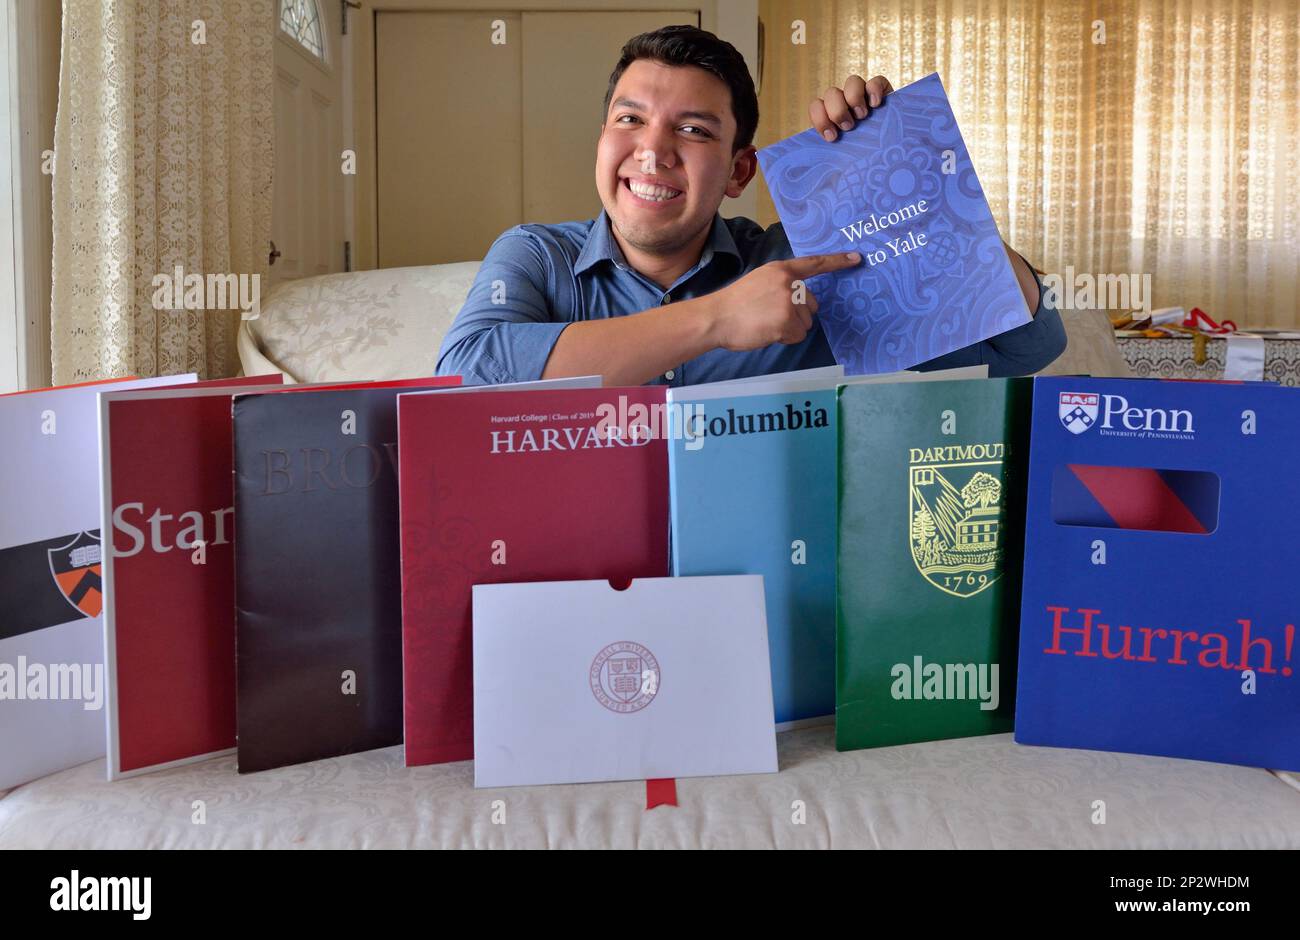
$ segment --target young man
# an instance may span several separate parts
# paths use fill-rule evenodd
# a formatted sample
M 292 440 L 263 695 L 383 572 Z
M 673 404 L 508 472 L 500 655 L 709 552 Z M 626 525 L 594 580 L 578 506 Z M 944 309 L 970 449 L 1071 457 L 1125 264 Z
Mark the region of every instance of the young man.
M 796 305 L 791 281 L 861 263 L 857 252 L 795 259 L 780 223 L 765 230 L 747 218 L 722 219 L 717 212 L 724 196 L 739 197 L 758 169 L 753 140 L 759 109 L 749 72 L 735 47 L 694 27 L 672 26 L 634 37 L 625 46 L 610 79 L 596 158 L 596 183 L 604 209 L 594 221 L 516 225 L 493 243 L 440 352 L 438 374 L 462 374 L 466 384 L 493 384 L 588 374 L 602 374 L 606 385 L 691 384 L 832 365 L 834 358 L 815 314 L 815 298 Z M 932 369 L 987 363 L 993 376 L 1031 374 L 1052 362 L 1065 348 L 1065 331 L 1030 265 L 1007 248 L 1033 318 L 1027 325 L 916 367 Z M 810 106 L 811 123 L 830 140 L 868 115 L 891 89 L 886 79 L 850 77 L 842 89 L 832 88 Z

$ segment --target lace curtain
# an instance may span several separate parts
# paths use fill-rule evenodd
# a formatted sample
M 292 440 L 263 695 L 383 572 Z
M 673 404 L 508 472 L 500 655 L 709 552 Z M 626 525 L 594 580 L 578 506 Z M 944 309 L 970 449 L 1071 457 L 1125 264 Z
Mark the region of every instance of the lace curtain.
M 1151 274 L 1152 306 L 1200 306 L 1217 319 L 1233 319 L 1240 327 L 1300 327 L 1300 2 L 1288 0 L 760 0 L 760 13 L 766 32 L 759 147 L 808 127 L 807 102 L 850 74 L 885 75 L 897 87 L 935 71 L 941 75 L 1003 237 L 1042 269 L 1063 274 Z M 760 222 L 777 221 L 769 196 L 760 186 Z M 806 44 L 791 43 L 794 20 L 804 21 Z
M 64 0 L 62 51 L 53 184 L 52 365 L 56 384 L 129 374 L 148 376 L 194 371 L 205 379 L 230 375 L 238 369 L 235 339 L 240 313 L 236 310 L 154 309 L 156 274 L 256 274 L 265 278 L 270 230 L 272 167 L 272 0 Z

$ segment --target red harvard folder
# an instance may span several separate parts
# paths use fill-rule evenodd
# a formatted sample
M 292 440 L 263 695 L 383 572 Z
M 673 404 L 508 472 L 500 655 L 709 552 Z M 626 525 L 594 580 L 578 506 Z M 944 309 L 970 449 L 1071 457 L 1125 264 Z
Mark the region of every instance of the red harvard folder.
M 668 576 L 669 566 L 665 386 L 454 394 L 403 394 L 398 400 L 402 582 L 405 755 L 408 767 L 473 758 L 471 591 L 474 584 L 560 580 L 612 579 L 616 584 L 635 578 Z
M 145 391 L 106 392 L 100 395 L 100 433 L 104 551 L 104 622 L 109 715 L 107 769 L 110 780 L 223 754 L 235 746 L 235 648 L 231 400 L 234 393 L 279 388 L 280 375 L 225 379 Z

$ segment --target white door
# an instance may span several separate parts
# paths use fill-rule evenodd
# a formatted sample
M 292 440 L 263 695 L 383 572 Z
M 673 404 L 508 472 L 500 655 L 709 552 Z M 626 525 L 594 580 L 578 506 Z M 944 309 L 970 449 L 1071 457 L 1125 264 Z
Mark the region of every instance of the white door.
M 344 44 L 348 38 L 341 33 L 341 4 L 336 0 L 276 0 L 274 140 L 275 144 L 272 238 L 275 247 L 269 272 L 270 286 L 288 280 L 344 270 L 344 230 L 345 181 L 343 155 L 344 97 Z

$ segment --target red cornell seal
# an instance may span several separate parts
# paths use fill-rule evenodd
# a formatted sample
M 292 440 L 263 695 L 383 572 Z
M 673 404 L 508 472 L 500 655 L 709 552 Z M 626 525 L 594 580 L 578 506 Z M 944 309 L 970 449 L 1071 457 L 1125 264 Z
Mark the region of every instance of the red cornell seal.
M 645 708 L 657 695 L 660 680 L 659 665 L 655 657 L 646 647 L 631 641 L 621 641 L 602 648 L 593 661 L 589 673 L 589 683 L 596 700 L 609 710 L 619 713 L 631 713 Z

